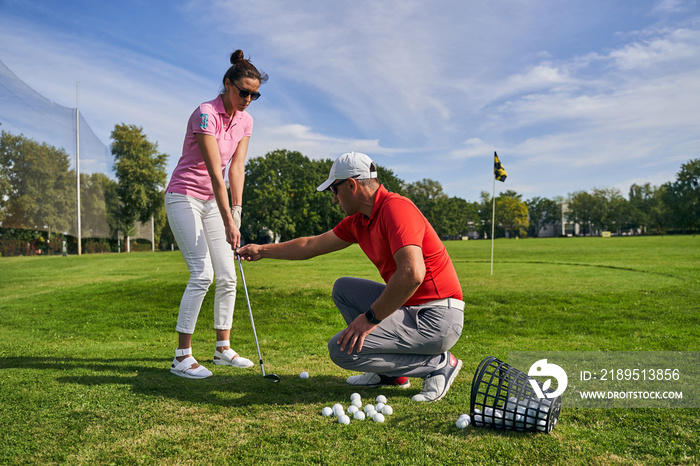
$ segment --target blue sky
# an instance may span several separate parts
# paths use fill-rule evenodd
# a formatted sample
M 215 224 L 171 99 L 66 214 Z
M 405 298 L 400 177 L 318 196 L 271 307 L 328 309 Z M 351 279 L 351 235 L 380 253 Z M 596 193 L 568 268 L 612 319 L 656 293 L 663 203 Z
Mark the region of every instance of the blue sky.
M 298 151 L 312 158 L 332 158 L 351 150 L 364 152 L 408 182 L 429 178 L 440 182 L 447 194 L 477 202 L 481 191 L 491 192 L 493 152 L 497 151 L 509 175 L 506 183 L 497 183 L 497 191 L 512 189 L 529 199 L 535 196 L 553 197 L 596 188 L 618 188 L 626 198 L 631 183 L 659 185 L 674 179 L 682 163 L 700 156 L 700 4 L 698 0 L 552 0 L 336 1 L 314 0 L 210 1 L 101 1 L 0 0 L 0 60 L 40 94 L 61 105 L 75 107 L 76 81 L 80 82 L 80 112 L 106 145 L 115 123 L 138 124 L 169 158 L 169 173 L 180 156 L 186 120 L 197 105 L 216 96 L 231 52 L 240 47 L 271 79 L 261 87 L 263 97 L 248 108 L 256 121 L 248 157 L 256 157 L 278 148 Z

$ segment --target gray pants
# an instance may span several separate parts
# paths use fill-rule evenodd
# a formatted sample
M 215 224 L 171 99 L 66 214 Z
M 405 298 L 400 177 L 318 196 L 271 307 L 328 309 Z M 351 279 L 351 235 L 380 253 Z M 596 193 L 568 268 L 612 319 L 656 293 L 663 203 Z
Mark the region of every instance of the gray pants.
M 331 360 L 344 369 L 362 372 L 372 372 L 389 376 L 424 377 L 436 370 L 442 358 L 443 353 L 451 348 L 458 340 L 462 332 L 464 318 L 463 311 L 455 308 L 419 305 L 402 307 L 381 322 L 377 328 L 367 336 L 360 353 L 354 352 L 349 355 L 345 352 L 341 352 L 337 342 L 340 332 L 330 339 L 328 346 Z M 387 285 L 369 280 L 349 277 L 342 277 L 335 282 L 332 296 L 335 304 L 348 324 L 361 314 L 365 313 L 384 290 Z

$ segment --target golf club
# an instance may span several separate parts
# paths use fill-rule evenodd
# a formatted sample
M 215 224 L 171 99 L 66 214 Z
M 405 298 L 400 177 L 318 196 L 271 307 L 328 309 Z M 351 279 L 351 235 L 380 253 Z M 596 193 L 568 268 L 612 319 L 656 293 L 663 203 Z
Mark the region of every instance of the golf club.
M 264 367 L 259 344 L 255 326 L 249 297 L 243 271 L 242 262 L 240 255 L 236 254 L 238 259 L 241 276 L 245 292 L 246 298 L 247 303 L 249 311 L 251 323 L 253 330 L 258 354 L 262 373 L 264 379 L 270 382 L 274 383 L 278 383 L 280 380 L 279 376 L 275 374 L 268 374 L 266 375 Z

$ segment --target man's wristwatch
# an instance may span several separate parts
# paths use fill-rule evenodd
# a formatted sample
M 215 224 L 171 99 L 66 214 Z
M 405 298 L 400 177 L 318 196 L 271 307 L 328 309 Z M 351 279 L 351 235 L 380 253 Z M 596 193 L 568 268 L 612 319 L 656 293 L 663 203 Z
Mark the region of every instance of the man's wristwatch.
M 376 317 L 372 309 L 371 308 L 364 314 L 367 319 L 369 323 L 376 324 L 374 325 L 381 323 L 381 320 L 376 318 Z

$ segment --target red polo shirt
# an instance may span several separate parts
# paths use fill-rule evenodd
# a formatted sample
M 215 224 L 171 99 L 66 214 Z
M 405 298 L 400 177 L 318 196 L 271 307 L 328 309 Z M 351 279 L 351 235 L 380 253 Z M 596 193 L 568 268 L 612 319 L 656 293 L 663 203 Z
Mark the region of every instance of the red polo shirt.
M 435 300 L 450 298 L 463 299 L 462 290 L 454 267 L 444 245 L 430 224 L 420 211 L 408 198 L 389 192 L 382 184 L 376 194 L 370 218 L 360 212 L 344 218 L 333 230 L 337 237 L 346 242 L 358 243 L 363 251 L 378 269 L 385 282 L 390 280 L 397 268 L 393 256 L 403 246 L 414 245 L 421 247 L 426 269 L 424 281 L 405 305 L 416 305 Z

